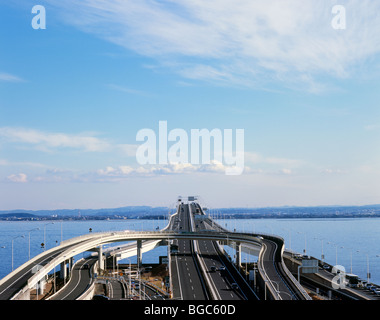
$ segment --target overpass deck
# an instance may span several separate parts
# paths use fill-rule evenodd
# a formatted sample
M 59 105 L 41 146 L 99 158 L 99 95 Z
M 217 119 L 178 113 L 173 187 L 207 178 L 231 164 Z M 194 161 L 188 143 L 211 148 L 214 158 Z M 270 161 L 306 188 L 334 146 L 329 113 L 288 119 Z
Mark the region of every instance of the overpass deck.
M 32 288 L 40 281 L 55 267 L 76 255 L 85 251 L 96 250 L 104 244 L 116 242 L 131 241 L 151 241 L 155 240 L 159 241 L 163 240 L 172 241 L 198 241 L 221 241 L 225 243 L 235 242 L 240 244 L 242 243 L 258 249 L 263 253 L 259 258 L 263 259 L 262 268 L 265 271 L 263 276 L 266 280 L 265 286 L 271 291 L 285 292 L 287 288 L 273 284 L 280 281 L 276 279 L 272 281 L 270 277 L 275 277 L 274 273 L 267 271 L 276 267 L 278 276 L 281 267 L 282 252 L 282 247 L 277 244 L 277 247 L 270 243 L 282 242 L 280 238 L 270 238 L 258 234 L 242 233 L 233 232 L 219 228 L 215 228 L 215 223 L 213 230 L 199 230 L 193 231 L 188 228 L 176 230 L 175 220 L 171 218 L 170 220 L 168 225 L 165 229 L 158 231 L 131 231 L 127 230 L 121 231 L 92 233 L 64 241 L 58 246 L 40 254 L 15 270 L 7 276 L 0 280 L 0 299 L 25 298 L 28 290 Z M 279 294 L 275 292 L 274 296 L 280 299 L 286 299 L 286 294 Z M 38 271 L 34 273 L 33 269 L 37 263 L 40 267 Z M 285 277 L 289 277 L 283 272 L 281 276 L 283 282 Z M 299 296 L 307 299 L 303 292 Z M 268 252 L 271 258 L 267 258 Z M 271 260 L 271 264 L 266 262 Z

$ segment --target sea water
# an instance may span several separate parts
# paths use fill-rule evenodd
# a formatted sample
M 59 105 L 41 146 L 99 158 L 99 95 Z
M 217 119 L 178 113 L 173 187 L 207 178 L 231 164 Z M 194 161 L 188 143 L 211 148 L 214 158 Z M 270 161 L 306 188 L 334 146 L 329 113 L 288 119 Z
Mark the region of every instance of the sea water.
M 371 282 L 380 284 L 380 218 L 353 218 L 297 219 L 217 219 L 216 221 L 221 225 L 232 231 L 272 234 L 280 236 L 284 239 L 286 248 L 292 251 L 313 256 L 319 259 L 324 255 L 324 261 L 332 265 L 343 265 L 347 273 L 357 274 L 361 279 L 366 279 L 369 270 Z M 16 268 L 43 251 L 58 245 L 61 241 L 93 232 L 131 230 L 146 231 L 161 229 L 166 226 L 168 221 L 163 219 L 159 220 L 128 219 L 124 220 L 84 220 L 44 221 L 0 221 L 0 279 L 12 271 L 12 250 L 13 252 L 13 270 Z M 167 248 L 163 246 L 143 254 L 143 263 L 158 263 L 160 256 L 167 256 Z M 242 253 L 242 263 L 254 261 L 257 257 Z M 136 263 L 136 257 L 119 261 L 123 263 Z M 233 258 L 233 252 L 226 245 L 226 250 Z M 74 258 L 79 259 L 89 253 L 84 253 Z M 117 245 L 107 244 L 105 248 Z

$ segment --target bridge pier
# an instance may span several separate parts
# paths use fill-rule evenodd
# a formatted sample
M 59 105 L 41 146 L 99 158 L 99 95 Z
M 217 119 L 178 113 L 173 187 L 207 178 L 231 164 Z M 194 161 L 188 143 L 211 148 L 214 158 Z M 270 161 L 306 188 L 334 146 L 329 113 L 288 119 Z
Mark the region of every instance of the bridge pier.
M 73 268 L 74 264 L 74 257 L 71 257 L 69 260 L 69 267 L 68 271 L 69 269 L 69 274 L 70 274 Z
M 72 257 L 67 260 L 63 261 L 60 265 L 59 278 L 62 279 L 66 279 L 67 277 L 70 273 L 74 264 L 74 258 Z M 67 265 L 68 263 L 68 267 Z
M 236 256 L 236 263 L 239 268 L 241 267 L 241 244 L 240 242 L 236 242 L 235 244 Z
M 101 245 L 97 248 L 98 254 L 98 267 L 99 271 L 102 270 L 104 270 L 104 266 L 103 251 L 102 245 Z
M 137 265 L 138 271 L 142 265 L 142 250 L 141 252 L 142 246 L 142 240 L 137 240 Z
M 39 281 L 38 282 L 36 286 L 36 290 L 37 296 L 42 295 L 44 294 L 45 286 L 46 286 L 46 282 L 45 278 L 44 278 Z
M 66 265 L 67 261 L 63 261 L 60 265 L 60 269 L 59 276 L 60 279 L 65 279 L 67 276 L 67 270 Z

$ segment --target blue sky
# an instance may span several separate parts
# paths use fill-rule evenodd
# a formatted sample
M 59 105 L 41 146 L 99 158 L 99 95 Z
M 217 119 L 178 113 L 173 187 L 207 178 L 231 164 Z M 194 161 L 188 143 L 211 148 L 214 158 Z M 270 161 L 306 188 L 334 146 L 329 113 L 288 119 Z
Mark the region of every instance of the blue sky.
M 346 30 L 336 30 L 330 25 L 334 16 L 330 11 L 337 1 L 260 0 L 176 1 L 85 1 L 68 1 L 16 1 L 1 1 L 0 62 L 0 209 L 98 208 L 131 205 L 170 205 L 178 195 L 199 195 L 211 207 L 234 206 L 251 206 L 365 204 L 380 203 L 380 147 L 379 69 L 380 35 L 379 3 L 373 1 L 345 0 Z M 168 122 L 168 129 L 245 129 L 245 172 L 239 176 L 226 176 L 220 164 L 206 168 L 192 165 L 187 169 L 180 166 L 141 166 L 136 160 L 136 133 L 145 127 L 157 131 L 160 119 Z M 32 29 L 32 7 L 37 4 L 44 5 L 46 12 L 46 30 Z

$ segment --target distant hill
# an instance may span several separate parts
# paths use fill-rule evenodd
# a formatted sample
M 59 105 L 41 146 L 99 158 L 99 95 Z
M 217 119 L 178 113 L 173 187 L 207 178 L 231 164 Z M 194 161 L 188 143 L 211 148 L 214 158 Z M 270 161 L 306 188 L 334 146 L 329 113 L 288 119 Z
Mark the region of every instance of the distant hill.
M 303 218 L 314 218 L 322 217 L 320 218 L 343 217 L 380 217 L 380 207 L 379 203 L 374 205 L 354 206 L 324 206 L 302 207 L 292 206 L 276 207 L 254 208 L 226 208 L 218 209 L 219 214 L 227 216 L 232 216 L 236 218 Z
M 21 218 L 25 219 L 30 218 L 36 218 L 37 216 L 33 214 L 29 213 L 15 212 L 13 213 L 0 213 L 0 219 L 3 218 Z
M 252 208 L 221 208 L 205 211 L 214 215 L 217 211 L 219 217 L 248 218 L 314 218 L 355 217 L 380 217 L 380 204 L 375 205 L 355 206 L 325 206 L 303 207 L 290 206 L 276 207 Z M 142 218 L 153 218 L 159 216 L 166 216 L 169 212 L 173 213 L 173 208 L 144 206 L 128 206 L 117 208 L 89 209 L 68 209 L 46 210 L 6 210 L 0 211 L 0 219 L 45 219 L 56 219 L 60 218 L 75 219 L 86 217 L 90 219 L 95 219 Z
M 170 208 L 161 207 L 139 206 L 130 206 L 126 207 L 115 208 L 93 209 L 68 209 L 46 210 L 6 210 L 0 211 L 0 217 L 6 215 L 10 216 L 17 215 L 19 218 L 22 215 L 29 215 L 42 217 L 53 216 L 75 217 L 82 216 L 94 217 L 99 216 L 114 216 L 135 217 L 155 215 L 159 215 L 168 214 Z

